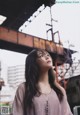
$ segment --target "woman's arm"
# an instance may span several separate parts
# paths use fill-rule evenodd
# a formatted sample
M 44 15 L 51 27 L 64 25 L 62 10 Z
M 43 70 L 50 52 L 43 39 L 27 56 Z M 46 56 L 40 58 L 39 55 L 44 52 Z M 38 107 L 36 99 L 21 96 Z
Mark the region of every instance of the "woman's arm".
M 60 115 L 73 115 L 71 111 L 70 107 L 68 103 L 66 92 L 64 88 L 57 82 L 56 78 L 55 79 L 54 83 L 55 85 L 55 86 L 61 90 L 63 94 L 63 100 L 61 102 L 61 112 L 62 114 Z M 56 73 L 53 68 L 54 77 L 55 76 L 56 77 Z
M 20 84 L 16 92 L 16 94 L 13 102 L 12 109 L 12 115 L 23 115 L 23 100 L 24 96 L 25 86 L 23 82 L 22 84 Z
M 52 67 L 53 71 L 53 76 L 55 77 L 54 84 L 56 87 L 62 91 L 63 95 L 65 94 L 64 89 L 58 82 L 56 78 L 56 71 L 54 70 L 54 66 Z
M 63 99 L 61 103 L 61 109 L 62 115 L 74 115 L 72 113 L 68 102 L 66 93 L 64 89 L 62 90 L 64 90 L 64 94 Z

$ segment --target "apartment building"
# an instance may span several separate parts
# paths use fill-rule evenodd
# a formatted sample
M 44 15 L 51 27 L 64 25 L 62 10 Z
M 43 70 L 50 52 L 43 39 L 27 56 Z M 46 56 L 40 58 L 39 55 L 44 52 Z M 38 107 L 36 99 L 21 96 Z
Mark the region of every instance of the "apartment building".
M 9 86 L 15 88 L 17 88 L 19 84 L 25 81 L 25 76 L 24 78 L 25 74 L 25 66 L 23 65 L 18 65 L 14 66 L 8 67 L 8 76 L 7 74 L 8 78 L 8 80 L 7 78 Z

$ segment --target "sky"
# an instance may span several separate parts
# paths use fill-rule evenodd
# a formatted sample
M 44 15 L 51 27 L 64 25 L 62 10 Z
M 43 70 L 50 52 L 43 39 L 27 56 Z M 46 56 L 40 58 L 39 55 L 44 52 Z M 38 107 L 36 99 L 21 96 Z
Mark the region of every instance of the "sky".
M 78 0 L 57 0 L 57 3 L 56 4 L 52 6 L 51 10 L 53 19 L 54 20 L 52 24 L 53 24 L 53 32 L 59 31 L 60 38 L 62 42 L 65 47 L 70 48 L 74 50 L 79 51 L 72 57 L 76 57 L 76 60 L 79 60 L 80 58 L 80 1 Z M 49 24 L 51 23 L 50 18 L 51 20 L 50 13 L 50 8 L 48 7 L 44 8 L 46 9 L 42 9 L 43 11 L 39 14 L 38 15 L 36 18 L 34 18 L 32 22 L 28 24 L 28 27 L 27 25 L 25 29 L 25 26 L 26 22 L 23 24 L 19 30 L 19 32 L 21 28 L 22 30 L 22 32 L 25 33 L 39 37 L 46 39 L 47 39 L 47 34 L 46 32 L 50 27 L 45 24 Z M 16 65 L 20 65 L 25 63 L 25 59 L 27 55 L 14 52 L 3 50 L 0 49 L 0 60 L 4 61 L 8 66 Z M 48 40 L 51 40 L 51 36 L 49 34 L 48 36 Z M 74 45 L 74 47 L 69 47 L 70 44 Z M 57 22 L 55 21 L 56 19 L 57 21 Z M 57 39 L 56 37 L 55 39 Z
M 77 58 L 75 59 L 78 60 L 80 59 L 80 31 L 80 3 L 80 1 L 78 0 L 57 0 L 58 3 L 54 4 L 56 5 L 53 5 L 51 9 L 52 15 L 53 20 L 54 20 L 52 24 L 53 24 L 53 33 L 56 33 L 54 32 L 59 31 L 60 38 L 62 42 L 64 47 L 72 49 L 78 52 L 72 56 Z M 47 26 L 46 25 L 46 24 L 50 24 L 51 22 L 50 12 L 50 8 L 49 7 L 45 7 L 47 8 L 41 12 L 32 22 L 25 27 L 25 26 L 27 22 L 24 23 L 19 30 L 21 29 L 23 33 L 28 33 L 35 36 L 35 35 L 45 39 L 47 38 L 46 33 L 46 31 L 51 27 Z M 48 40 L 51 40 L 51 38 L 49 35 Z M 70 47 L 72 45 L 75 47 Z M 55 21 L 56 19 L 57 21 L 57 22 Z M 54 38 L 57 39 L 57 37 Z

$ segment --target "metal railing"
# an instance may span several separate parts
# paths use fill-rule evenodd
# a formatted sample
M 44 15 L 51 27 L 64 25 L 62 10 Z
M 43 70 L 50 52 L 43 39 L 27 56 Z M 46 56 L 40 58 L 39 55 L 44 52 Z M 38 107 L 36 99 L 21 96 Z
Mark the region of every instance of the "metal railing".
M 75 106 L 73 109 L 73 114 L 76 115 L 80 115 L 80 104 L 79 106 Z

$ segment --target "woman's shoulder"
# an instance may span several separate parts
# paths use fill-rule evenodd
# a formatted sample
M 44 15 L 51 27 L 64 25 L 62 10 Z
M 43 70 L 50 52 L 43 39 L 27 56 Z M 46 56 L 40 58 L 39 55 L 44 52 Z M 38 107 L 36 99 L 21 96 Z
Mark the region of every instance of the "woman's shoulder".
M 24 82 L 20 84 L 19 84 L 18 88 L 22 89 L 25 88 L 25 82 Z
M 19 93 L 25 92 L 25 82 L 24 82 L 20 84 L 19 85 L 16 92 Z

